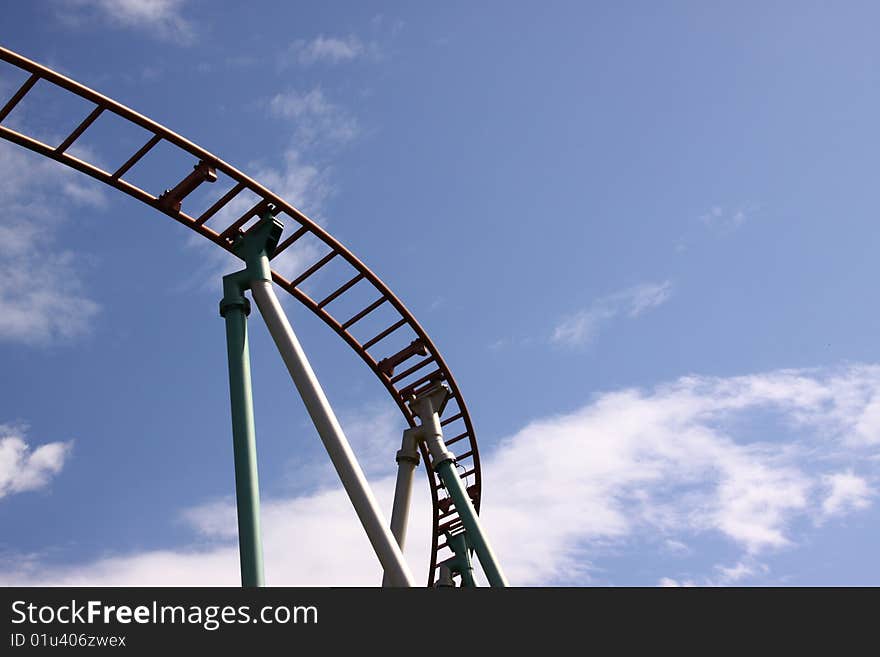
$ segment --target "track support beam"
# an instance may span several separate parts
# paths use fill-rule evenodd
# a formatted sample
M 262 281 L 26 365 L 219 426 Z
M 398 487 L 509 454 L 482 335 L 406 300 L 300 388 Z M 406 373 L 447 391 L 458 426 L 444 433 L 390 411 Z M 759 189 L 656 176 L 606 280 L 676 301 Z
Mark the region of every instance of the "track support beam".
M 259 488 L 249 352 L 247 330 L 247 316 L 250 311 L 250 304 L 243 294 L 247 281 L 246 271 L 228 275 L 223 278 L 224 296 L 220 304 L 220 314 L 225 318 L 232 422 L 236 497 L 238 525 L 241 579 L 242 587 L 260 587 L 264 585 L 264 576 L 259 507 Z
M 440 564 L 441 568 L 445 567 L 448 568 L 451 574 L 459 574 L 461 577 L 461 587 L 475 587 L 476 585 L 473 575 L 473 567 L 470 556 L 472 551 L 467 539 L 467 532 L 462 532 L 454 535 L 448 532 L 446 534 L 447 543 L 454 552 L 454 556 Z
M 396 460 L 398 468 L 391 518 L 391 531 L 400 549 L 404 550 L 413 485 L 414 473 L 420 461 L 418 446 L 420 433 L 418 428 L 410 428 L 404 431 L 401 448 L 396 455 Z M 383 586 L 390 586 L 392 581 L 387 571 L 383 578 Z
M 475 551 L 491 586 L 505 588 L 508 584 L 464 485 L 456 470 L 455 457 L 444 445 L 440 416 L 449 397 L 449 389 L 441 383 L 411 399 L 409 403 L 410 409 L 421 421 L 422 439 L 426 442 L 432 461 L 432 467 L 436 471 L 449 494 L 466 530 L 468 541 Z
M 256 225 L 245 234 L 233 248 L 236 254 L 246 261 L 251 293 L 336 470 L 384 571 L 389 574 L 391 585 L 413 587 L 413 578 L 396 541 L 385 521 L 375 497 L 325 394 L 288 320 L 272 287 L 272 274 L 269 262 L 284 226 L 274 217 L 271 207 Z

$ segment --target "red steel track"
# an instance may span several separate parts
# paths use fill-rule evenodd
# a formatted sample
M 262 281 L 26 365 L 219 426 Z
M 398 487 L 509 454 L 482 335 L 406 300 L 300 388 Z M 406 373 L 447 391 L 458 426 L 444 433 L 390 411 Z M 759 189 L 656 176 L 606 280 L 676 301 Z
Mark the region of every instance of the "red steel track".
M 460 390 L 441 355 L 420 324 L 388 287 L 365 265 L 331 235 L 288 202 L 216 156 L 161 125 L 99 93 L 1 46 L 0 59 L 30 75 L 0 110 L 0 137 L 75 169 L 125 193 L 163 213 L 229 252 L 239 232 L 272 204 L 286 228 L 273 258 L 309 234 L 329 248 L 325 255 L 303 270 L 283 273 L 273 269 L 273 281 L 313 312 L 350 346 L 382 382 L 411 427 L 416 424 L 406 403 L 411 396 L 442 381 L 451 389 L 451 399 L 440 419 L 449 437 L 445 443 L 455 455 L 475 507 L 479 512 L 481 493 L 481 474 L 478 448 L 470 416 Z M 56 145 L 48 144 L 1 124 L 37 82 L 53 85 L 94 105 L 77 127 Z M 112 114 L 152 134 L 145 144 L 110 172 L 67 152 L 100 116 Z M 193 159 L 193 171 L 173 181 L 166 192 L 156 197 L 124 179 L 160 142 L 166 142 Z M 422 454 L 428 475 L 433 508 L 433 533 L 428 586 L 436 579 L 438 563 L 453 555 L 445 540 L 445 532 L 458 533 L 462 523 L 421 445 Z M 216 172 L 222 172 L 235 184 L 210 207 L 196 217 L 181 210 L 184 199 L 202 182 L 216 180 Z M 331 261 L 343 262 L 351 272 L 345 283 L 321 299 L 312 299 L 298 287 Z M 369 286 L 375 300 L 351 316 L 334 317 L 331 304 L 354 287 Z M 372 337 L 360 343 L 348 329 L 382 306 L 392 308 L 394 320 Z M 210 219 L 222 217 L 221 211 L 247 190 L 260 199 L 245 213 L 217 229 L 205 225 Z M 387 347 L 391 336 L 406 336 L 407 348 Z M 399 436 L 389 436 L 389 456 L 399 447 Z

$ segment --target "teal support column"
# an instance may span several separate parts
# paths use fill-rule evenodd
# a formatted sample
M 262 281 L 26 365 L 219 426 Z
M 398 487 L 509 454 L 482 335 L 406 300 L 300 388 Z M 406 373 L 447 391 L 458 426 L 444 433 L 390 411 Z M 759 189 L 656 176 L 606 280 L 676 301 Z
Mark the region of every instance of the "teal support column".
M 448 565 L 452 571 L 461 574 L 461 587 L 475 587 L 476 585 L 473 576 L 473 566 L 470 557 L 471 548 L 468 543 L 466 532 L 453 535 L 446 531 L 447 543 L 453 551 L 455 555 L 451 560 L 447 560 L 444 564 Z
M 491 586 L 496 587 L 506 587 L 507 583 L 470 499 L 458 474 L 453 460 L 449 459 L 439 463 L 435 463 L 434 467 L 451 497 L 465 528 L 468 539 L 473 546 L 482 567 Z
M 283 224 L 275 218 L 273 209 L 270 205 L 259 221 L 243 235 L 239 236 L 233 245 L 233 252 L 247 264 L 245 270 L 224 278 L 224 290 L 231 301 L 220 306 L 227 307 L 227 316 L 233 307 L 239 307 L 244 315 L 243 291 L 249 288 L 260 311 L 312 419 L 348 495 L 385 571 L 390 573 L 392 583 L 397 586 L 412 586 L 413 578 L 392 533 L 386 525 L 372 492 L 336 417 L 272 288 L 272 274 L 269 263 L 283 230 Z M 239 422 L 234 418 L 235 427 L 253 433 L 252 420 Z M 246 563 L 245 535 L 243 531 L 241 535 L 243 574 Z M 247 503 L 258 498 L 253 494 L 240 500 L 240 509 L 247 508 Z M 252 482 L 256 481 L 255 465 L 252 470 Z M 234 352 L 230 351 L 230 372 Z M 240 526 L 245 515 L 240 511 Z M 235 385 L 231 379 L 234 399 Z M 232 330 L 240 324 L 232 323 Z M 243 299 L 235 297 L 236 291 Z M 250 406 L 244 405 L 251 414 Z
M 220 304 L 220 313 L 225 319 L 227 343 L 231 411 L 233 432 L 234 465 L 239 541 L 241 580 L 243 587 L 259 587 L 264 585 L 264 574 L 259 511 L 259 490 L 250 366 L 247 332 L 247 317 L 251 306 L 243 293 L 244 271 L 223 277 L 224 297 Z
M 432 467 L 438 474 L 452 501 L 465 529 L 468 542 L 475 552 L 491 586 L 505 588 L 508 584 L 464 485 L 456 469 L 454 455 L 448 451 L 443 440 L 443 434 L 439 416 L 443 411 L 449 396 L 449 390 L 442 384 L 424 392 L 409 402 L 410 408 L 421 420 L 422 438 L 425 442 L 431 455 Z
M 225 318 L 226 328 L 234 456 L 241 578 L 243 587 L 259 587 L 264 585 L 264 572 L 259 509 L 259 487 L 250 364 L 247 331 L 247 317 L 250 312 L 250 304 L 244 293 L 256 278 L 271 278 L 266 255 L 274 249 L 284 226 L 274 217 L 271 205 L 256 225 L 244 235 L 240 235 L 232 251 L 247 264 L 245 269 L 223 277 L 224 296 L 220 304 L 220 314 Z

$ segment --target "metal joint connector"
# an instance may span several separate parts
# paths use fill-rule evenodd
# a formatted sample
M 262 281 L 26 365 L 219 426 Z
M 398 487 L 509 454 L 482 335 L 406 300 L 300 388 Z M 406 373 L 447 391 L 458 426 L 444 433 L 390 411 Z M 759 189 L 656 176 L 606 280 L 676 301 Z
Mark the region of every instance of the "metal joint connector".
M 436 470 L 438 466 L 446 462 L 451 462 L 454 466 L 456 463 L 455 455 L 447 449 L 443 440 L 442 434 L 430 434 L 426 437 L 425 441 L 431 456 L 431 467 Z
M 397 463 L 404 462 L 408 462 L 417 465 L 420 463 L 420 456 L 417 452 L 413 454 L 413 453 L 402 449 L 397 451 L 395 459 Z
M 219 313 L 221 317 L 226 317 L 226 313 L 232 308 L 241 308 L 247 317 L 251 311 L 251 305 L 249 300 L 242 295 L 240 299 L 222 299 L 219 304 Z
M 251 307 L 250 302 L 244 295 L 244 291 L 249 287 L 249 279 L 247 269 L 223 276 L 223 297 L 220 302 L 219 307 L 220 315 L 225 318 L 227 313 L 231 308 L 237 308 L 242 309 L 245 315 L 249 315 Z
M 463 532 L 456 534 L 451 534 L 448 530 L 445 534 L 447 539 L 447 543 L 454 552 L 454 556 L 448 560 L 444 561 L 442 565 L 448 565 L 453 574 L 461 575 L 461 586 L 473 587 L 476 586 L 473 576 L 473 565 L 471 561 L 470 554 L 473 548 L 469 544 L 467 533 Z
M 444 562 L 439 565 L 438 563 L 440 572 L 438 577 L 434 584 L 434 588 L 455 588 L 456 584 L 453 576 L 452 569 Z
M 249 279 L 249 283 L 256 280 L 271 281 L 272 277 L 269 261 L 274 252 L 284 228 L 283 223 L 274 215 L 275 209 L 270 204 L 258 222 L 239 238 L 235 242 L 232 247 L 233 254 L 245 261 Z
M 421 427 L 412 427 L 404 430 L 401 447 L 396 454 L 396 463 L 407 462 L 417 465 L 420 463 L 420 455 L 418 449 L 418 445 L 421 439 Z
M 432 467 L 436 467 L 449 460 L 454 463 L 455 457 L 446 447 L 443 441 L 443 435 L 439 417 L 442 413 L 450 396 L 450 391 L 445 384 L 440 383 L 409 401 L 410 410 L 421 419 L 421 438 L 425 441 L 432 460 Z

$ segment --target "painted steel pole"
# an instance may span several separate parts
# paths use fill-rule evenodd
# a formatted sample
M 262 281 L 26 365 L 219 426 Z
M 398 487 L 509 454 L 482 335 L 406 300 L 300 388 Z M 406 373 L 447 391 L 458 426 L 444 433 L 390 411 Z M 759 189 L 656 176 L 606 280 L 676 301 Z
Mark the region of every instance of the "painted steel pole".
M 421 419 L 422 437 L 426 442 L 432 459 L 432 466 L 439 475 L 452 500 L 465 528 L 470 542 L 476 552 L 490 585 L 505 588 L 508 584 L 464 485 L 456 469 L 454 455 L 448 451 L 443 440 L 443 434 L 439 416 L 443 404 L 449 393 L 445 387 L 439 386 L 421 396 L 410 403 L 411 410 Z
M 236 496 L 238 523 L 241 580 L 244 587 L 259 587 L 264 585 L 264 575 L 259 512 L 259 489 L 247 328 L 247 315 L 249 311 L 249 303 L 242 293 L 241 283 L 242 277 L 240 272 L 223 277 L 224 297 L 220 305 L 220 313 L 225 319 L 226 329 L 233 441 Z
M 476 585 L 473 575 L 473 568 L 470 557 L 470 550 L 467 539 L 468 535 L 466 531 L 454 535 L 448 532 L 446 533 L 447 543 L 455 554 L 454 561 L 455 566 L 461 577 L 461 587 L 475 587 Z
M 394 586 L 413 586 L 413 578 L 396 541 L 386 523 L 346 437 L 274 292 L 270 274 L 260 279 L 253 279 L 250 284 L 253 297 L 312 419 L 337 472 L 385 572 L 389 575 Z M 268 259 L 264 267 L 268 273 Z
M 496 587 L 507 587 L 508 583 L 501 569 L 497 559 L 479 520 L 475 510 L 455 467 L 454 461 L 450 459 L 434 465 L 455 506 L 462 520 L 466 531 L 491 586 Z
M 420 460 L 418 449 L 418 428 L 411 428 L 404 431 L 401 448 L 396 455 L 398 469 L 391 518 L 391 531 L 400 549 L 404 550 L 410 508 L 414 474 L 416 468 Z M 383 586 L 391 586 L 391 580 L 387 572 L 383 576 Z

